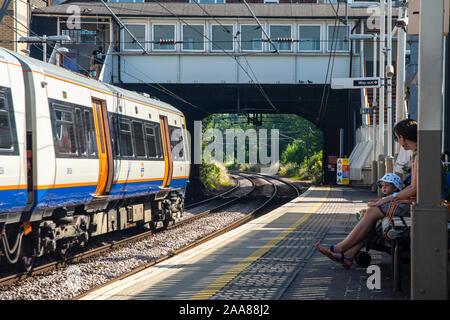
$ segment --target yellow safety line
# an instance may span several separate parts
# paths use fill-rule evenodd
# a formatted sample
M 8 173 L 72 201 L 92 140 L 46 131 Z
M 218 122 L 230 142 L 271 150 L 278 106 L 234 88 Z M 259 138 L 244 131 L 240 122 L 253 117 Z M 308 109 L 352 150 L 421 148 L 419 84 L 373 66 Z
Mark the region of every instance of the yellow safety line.
M 274 247 L 289 234 L 294 231 L 321 207 L 327 198 L 331 189 L 329 186 L 325 195 L 313 208 L 294 223 L 290 225 L 287 229 L 276 236 L 264 245 L 249 256 L 243 259 L 236 265 L 212 283 L 189 299 L 192 300 L 205 300 L 210 298 L 236 277 L 241 272 L 250 265 Z

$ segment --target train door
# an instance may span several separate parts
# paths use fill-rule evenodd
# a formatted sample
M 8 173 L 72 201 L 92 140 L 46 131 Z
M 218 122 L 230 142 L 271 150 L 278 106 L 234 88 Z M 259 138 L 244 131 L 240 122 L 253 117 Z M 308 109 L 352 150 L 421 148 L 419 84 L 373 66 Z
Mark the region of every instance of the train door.
M 99 196 L 108 194 L 111 188 L 113 177 L 113 158 L 108 118 L 107 113 L 106 102 L 98 99 L 92 99 L 93 112 L 98 151 L 99 159 L 99 173 L 96 192 L 95 190 L 95 195 Z
M 164 154 L 165 168 L 164 178 L 162 186 L 164 188 L 169 187 L 171 183 L 173 174 L 173 162 L 170 141 L 170 137 L 169 133 L 168 120 L 166 116 L 160 115 L 160 121 L 161 135 L 162 137 Z

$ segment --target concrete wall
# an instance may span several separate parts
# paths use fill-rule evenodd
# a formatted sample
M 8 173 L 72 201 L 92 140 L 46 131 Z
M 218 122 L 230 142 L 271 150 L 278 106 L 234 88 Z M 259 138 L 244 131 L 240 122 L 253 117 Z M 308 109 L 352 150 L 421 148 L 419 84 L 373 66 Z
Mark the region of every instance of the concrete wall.
M 249 76 L 260 83 L 269 84 L 290 84 L 307 83 L 324 84 L 325 80 L 329 57 L 324 55 L 318 56 L 298 56 L 294 55 L 266 56 L 256 56 L 240 57 L 235 60 L 229 56 L 185 55 L 167 55 L 133 56 L 121 56 L 121 80 L 126 83 L 138 83 L 140 79 L 145 82 L 174 83 L 251 83 Z M 350 56 L 336 56 L 334 60 L 333 77 L 348 77 L 350 68 Z M 353 75 L 359 75 L 359 59 L 353 57 Z M 329 72 L 331 75 L 331 65 Z

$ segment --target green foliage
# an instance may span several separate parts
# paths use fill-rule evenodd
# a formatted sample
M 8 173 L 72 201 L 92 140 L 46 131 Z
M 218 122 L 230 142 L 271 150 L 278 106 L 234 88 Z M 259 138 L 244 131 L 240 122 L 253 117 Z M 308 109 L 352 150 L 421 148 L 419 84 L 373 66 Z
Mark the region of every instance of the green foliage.
M 292 162 L 299 163 L 303 162 L 304 159 L 307 154 L 306 146 L 303 140 L 301 139 L 296 139 L 286 147 L 286 148 L 281 155 L 281 159 L 282 163 L 290 163 Z
M 278 129 L 279 133 L 280 175 L 311 180 L 315 183 L 321 182 L 322 178 L 322 158 L 323 138 L 322 132 L 312 123 L 307 120 L 296 115 L 288 114 L 265 114 L 261 125 L 259 126 L 247 122 L 247 118 L 243 115 L 233 114 L 216 114 L 210 116 L 203 120 L 203 132 L 209 129 L 219 129 L 224 135 L 224 145 L 225 143 L 225 133 L 227 129 L 240 129 L 244 131 L 251 129 L 267 129 L 268 141 L 268 152 L 270 155 L 271 145 L 271 129 Z M 237 145 L 235 142 L 235 157 L 234 162 L 231 158 L 231 164 L 227 164 L 227 168 L 232 170 L 259 171 L 260 165 L 250 164 L 237 164 Z M 210 177 L 218 174 L 213 172 L 212 166 L 208 165 L 205 168 L 205 178 L 209 181 L 214 180 Z M 249 162 L 247 146 L 246 151 L 246 162 Z
M 317 184 L 322 182 L 323 180 L 322 159 L 322 151 L 316 152 L 313 156 L 308 159 L 305 159 L 304 166 L 305 168 L 306 166 L 306 171 L 309 178 L 313 183 Z
M 200 178 L 201 182 L 205 185 L 206 188 L 211 189 L 216 189 L 220 184 L 220 168 L 214 164 L 212 163 L 207 163 L 203 161 L 200 167 Z
M 311 180 L 311 182 L 315 184 L 319 184 L 323 182 L 322 159 L 322 150 L 310 157 L 306 157 L 302 163 L 290 162 L 281 164 L 278 174 L 282 176 L 288 177 L 301 180 Z

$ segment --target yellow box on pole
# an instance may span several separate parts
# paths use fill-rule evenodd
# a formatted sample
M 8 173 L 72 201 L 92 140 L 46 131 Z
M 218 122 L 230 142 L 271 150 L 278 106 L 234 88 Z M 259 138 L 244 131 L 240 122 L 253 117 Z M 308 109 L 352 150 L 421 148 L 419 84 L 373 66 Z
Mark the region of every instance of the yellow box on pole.
M 349 159 L 347 158 L 338 158 L 337 161 L 337 184 L 344 185 L 348 185 L 349 183 Z

